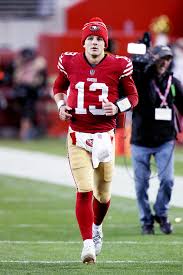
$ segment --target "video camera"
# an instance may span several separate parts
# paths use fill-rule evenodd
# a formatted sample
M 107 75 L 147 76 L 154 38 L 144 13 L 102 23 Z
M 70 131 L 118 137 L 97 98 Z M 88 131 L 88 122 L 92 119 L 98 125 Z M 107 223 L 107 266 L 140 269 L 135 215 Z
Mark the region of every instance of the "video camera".
M 147 51 L 147 49 L 151 47 L 151 36 L 149 32 L 145 32 L 143 35 L 142 39 L 139 40 L 138 43 L 128 43 L 127 52 L 131 54 L 135 54 L 144 55 Z
M 134 69 L 143 69 L 144 67 L 145 66 L 152 62 L 152 55 L 150 50 L 151 46 L 151 35 L 149 32 L 145 32 L 143 35 L 142 39 L 138 39 L 140 40 L 136 43 L 128 43 L 127 50 L 128 53 L 132 55 L 131 57 L 134 67 Z

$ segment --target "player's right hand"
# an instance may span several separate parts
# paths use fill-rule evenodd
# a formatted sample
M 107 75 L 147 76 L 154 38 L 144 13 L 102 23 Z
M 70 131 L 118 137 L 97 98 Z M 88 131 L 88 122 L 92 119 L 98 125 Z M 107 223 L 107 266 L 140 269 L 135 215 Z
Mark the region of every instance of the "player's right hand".
M 61 106 L 59 110 L 59 117 L 60 119 L 66 121 L 64 120 L 68 120 L 73 116 L 69 113 L 72 109 L 72 108 L 66 105 L 62 106 Z

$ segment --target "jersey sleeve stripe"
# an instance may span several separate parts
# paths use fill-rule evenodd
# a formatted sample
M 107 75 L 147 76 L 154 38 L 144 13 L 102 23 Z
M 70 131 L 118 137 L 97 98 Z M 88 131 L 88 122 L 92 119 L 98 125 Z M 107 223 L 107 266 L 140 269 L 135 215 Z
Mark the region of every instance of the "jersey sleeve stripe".
M 122 72 L 125 73 L 131 70 L 133 70 L 133 66 L 132 66 L 128 68 L 127 68 Z
M 63 70 L 65 70 L 64 66 L 59 62 L 58 61 L 58 66 Z
M 127 76 L 131 75 L 133 72 L 133 70 L 130 70 L 128 73 L 124 74 L 123 74 L 118 78 L 120 79 Z
M 62 63 L 62 56 L 60 56 L 59 59 L 60 63 Z
M 132 66 L 132 62 L 131 61 L 125 66 L 127 67 Z
M 67 76 L 68 76 L 67 72 L 63 69 L 63 66 L 61 67 L 58 62 L 57 68 Z

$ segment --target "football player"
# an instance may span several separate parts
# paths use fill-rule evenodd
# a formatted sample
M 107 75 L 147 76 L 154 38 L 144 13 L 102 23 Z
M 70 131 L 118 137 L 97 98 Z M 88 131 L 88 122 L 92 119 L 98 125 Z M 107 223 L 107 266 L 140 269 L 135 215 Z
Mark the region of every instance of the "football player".
M 76 196 L 76 216 L 83 242 L 83 247 L 81 255 L 81 259 L 83 263 L 95 263 L 97 255 L 101 252 L 103 235 L 102 230 L 102 223 L 110 205 L 112 173 L 114 162 L 114 130 L 116 126 L 116 117 L 119 112 L 124 112 L 136 106 L 138 99 L 138 94 L 131 75 L 133 70 L 132 63 L 129 58 L 122 56 L 116 56 L 105 53 L 105 49 L 108 45 L 108 31 L 101 18 L 97 17 L 92 19 L 83 26 L 81 42 L 84 48 L 84 52 L 65 52 L 60 55 L 58 63 L 59 74 L 55 81 L 53 89 L 54 97 L 58 107 L 60 119 L 69 121 L 68 142 L 68 156 L 77 191 Z

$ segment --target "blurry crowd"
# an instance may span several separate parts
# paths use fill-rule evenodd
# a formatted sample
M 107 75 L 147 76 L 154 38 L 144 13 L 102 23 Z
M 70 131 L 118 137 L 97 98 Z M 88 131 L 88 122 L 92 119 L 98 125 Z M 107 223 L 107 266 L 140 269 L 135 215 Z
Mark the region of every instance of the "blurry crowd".
M 0 56 L 0 126 L 0 136 L 10 137 L 15 136 L 23 140 L 28 140 L 34 138 L 39 135 L 39 127 L 37 127 L 36 114 L 36 104 L 38 100 L 44 93 L 47 86 L 47 64 L 45 59 L 37 53 L 36 49 L 29 48 L 25 48 L 16 53 L 11 53 L 3 52 Z

